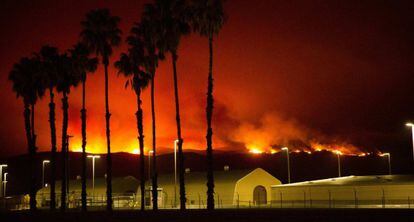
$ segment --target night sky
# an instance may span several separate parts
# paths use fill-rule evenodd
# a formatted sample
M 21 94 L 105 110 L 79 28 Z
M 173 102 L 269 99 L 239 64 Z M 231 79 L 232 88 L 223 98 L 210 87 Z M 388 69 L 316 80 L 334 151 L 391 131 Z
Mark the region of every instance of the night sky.
M 414 3 L 410 1 L 321 1 L 229 0 L 224 4 L 228 19 L 214 44 L 214 72 L 215 82 L 214 141 L 216 149 L 243 151 L 254 147 L 264 150 L 298 141 L 308 144 L 348 147 L 351 153 L 391 151 L 400 162 L 408 162 L 411 155 L 410 130 L 404 126 L 406 121 L 414 120 L 414 15 Z M 3 0 L 0 4 L 0 96 L 0 158 L 27 153 L 23 121 L 23 104 L 11 90 L 12 84 L 7 79 L 11 67 L 20 57 L 29 55 L 45 44 L 58 46 L 62 52 L 75 44 L 81 31 L 80 23 L 88 10 L 107 6 L 113 14 L 121 17 L 121 26 L 124 40 L 133 22 L 139 20 L 144 1 L 87 1 Z M 193 34 L 181 40 L 178 65 L 184 144 L 184 149 L 205 149 L 205 98 L 208 68 L 208 40 Z M 138 147 L 135 117 L 135 96 L 132 91 L 124 89 L 125 79 L 118 76 L 112 64 L 126 48 L 124 41 L 111 58 L 110 81 L 111 134 L 114 152 L 125 151 L 130 152 Z M 166 59 L 157 70 L 156 85 L 157 141 L 161 149 L 172 146 L 176 134 L 171 60 Z M 88 150 L 94 152 L 105 152 L 103 70 L 101 66 L 87 81 L 88 136 Z M 50 150 L 50 134 L 48 122 L 48 96 L 36 106 L 36 125 L 39 151 Z M 71 150 L 80 149 L 80 87 L 71 91 L 70 97 L 69 135 L 75 135 L 71 142 Z M 151 136 L 149 90 L 144 91 L 144 122 L 146 145 L 150 146 Z M 57 125 L 59 138 L 61 125 L 60 94 L 57 99 Z

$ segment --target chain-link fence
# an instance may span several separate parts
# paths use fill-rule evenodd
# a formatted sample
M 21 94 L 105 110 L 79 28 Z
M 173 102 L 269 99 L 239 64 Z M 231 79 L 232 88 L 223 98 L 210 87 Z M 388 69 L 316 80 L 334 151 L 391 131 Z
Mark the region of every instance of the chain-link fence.
M 5 210 L 24 210 L 29 209 L 29 201 L 30 199 L 28 195 L 19 195 L 15 196 L 10 196 L 0 199 L 0 209 Z M 116 209 L 133 209 L 138 208 L 136 198 L 134 193 L 129 194 L 113 194 L 113 207 Z M 87 204 L 88 208 L 97 210 L 102 209 L 106 209 L 106 195 L 87 195 Z M 68 209 L 80 209 L 82 204 L 80 194 L 76 193 L 72 193 L 67 196 L 66 204 Z M 41 195 L 37 195 L 36 202 L 38 209 L 46 209 L 50 208 L 50 196 L 42 194 Z M 60 209 L 61 203 L 60 194 L 57 192 L 56 199 L 56 207 Z
M 337 193 L 328 193 L 326 198 L 320 196 L 313 197 L 306 193 L 303 193 L 301 198 L 292 198 L 292 196 L 281 194 L 283 195 L 272 193 L 273 197 L 268 197 L 261 199 L 256 199 L 251 195 L 225 195 L 216 193 L 214 198 L 215 202 L 215 208 L 220 209 L 228 209 L 265 208 L 414 208 L 414 202 L 413 197 L 409 196 L 395 198 L 391 196 L 389 198 L 385 195 L 377 198 L 373 198 L 368 194 L 359 193 L 359 195 L 349 196 L 345 198 Z M 133 193 L 129 194 L 113 194 L 113 208 L 117 210 L 140 209 L 140 197 Z M 0 210 L 25 210 L 29 209 L 29 199 L 28 195 L 22 195 L 20 196 L 10 196 L 0 199 Z M 189 209 L 206 209 L 207 199 L 205 194 L 200 193 L 195 195 L 187 195 L 186 207 Z M 91 195 L 87 197 L 87 205 L 90 210 L 106 210 L 106 195 Z M 158 203 L 159 209 L 179 209 L 179 196 L 165 198 L 167 197 L 160 195 Z M 81 200 L 80 195 L 69 195 L 67 201 L 67 209 L 81 209 Z M 50 206 L 50 200 L 48 196 L 37 197 L 37 207 L 40 209 L 48 209 Z M 152 203 L 151 199 L 148 195 L 145 199 L 145 209 L 152 209 Z M 56 203 L 58 209 L 60 206 L 60 196 L 57 195 Z

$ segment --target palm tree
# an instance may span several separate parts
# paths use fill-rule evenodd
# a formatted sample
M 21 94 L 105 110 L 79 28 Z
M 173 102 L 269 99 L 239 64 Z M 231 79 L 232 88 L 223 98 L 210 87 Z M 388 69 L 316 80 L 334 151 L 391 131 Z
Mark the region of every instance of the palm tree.
M 67 186 L 68 179 L 67 176 L 67 166 L 68 144 L 68 136 L 67 132 L 68 126 L 68 111 L 69 107 L 68 96 L 70 93 L 71 86 L 75 87 L 80 83 L 81 77 L 78 72 L 75 71 L 74 67 L 74 63 L 72 59 L 65 53 L 60 56 L 59 61 L 58 70 L 58 74 L 56 88 L 59 93 L 62 93 L 62 108 L 63 112 L 62 129 L 62 144 L 61 142 L 62 150 L 62 158 L 63 162 L 62 167 L 62 174 L 61 197 L 61 209 L 62 211 L 66 210 L 66 195 L 68 187 Z
M 143 115 L 141 95 L 142 90 L 148 86 L 151 76 L 151 75 L 141 70 L 144 60 L 144 52 L 143 48 L 142 43 L 139 39 L 131 35 L 127 40 L 130 46 L 128 54 L 122 53 L 120 59 L 114 64 L 119 71 L 119 73 L 128 78 L 125 87 L 131 86 L 135 93 L 137 98 L 137 110 L 136 114 L 138 137 L 139 142 L 140 158 L 140 179 L 141 201 L 141 210 L 145 210 L 145 166 L 144 145 L 143 122 Z
M 86 176 L 86 170 L 87 166 L 86 155 L 86 105 L 85 107 L 86 99 L 86 85 L 87 73 L 91 73 L 96 71 L 98 62 L 97 58 L 90 58 L 89 55 L 90 53 L 87 47 L 81 43 L 77 43 L 73 48 L 69 50 L 71 58 L 73 62 L 73 67 L 75 72 L 77 72 L 76 76 L 80 76 L 82 84 L 82 107 L 81 112 L 82 130 L 82 171 L 81 175 L 82 183 L 82 190 L 81 194 L 82 202 L 82 211 L 87 211 L 87 207 Z
M 214 187 L 213 164 L 212 132 L 212 125 L 213 103 L 214 103 L 213 96 L 213 37 L 218 34 L 225 21 L 225 18 L 223 6 L 223 0 L 192 0 L 192 14 L 191 18 L 193 30 L 203 36 L 207 37 L 209 42 L 209 70 L 208 77 L 207 100 L 206 114 L 207 124 L 207 133 L 206 137 L 207 145 L 207 210 L 214 210 Z
M 160 12 L 159 12 L 162 30 L 159 49 L 170 53 L 172 62 L 173 72 L 174 88 L 175 102 L 176 116 L 177 138 L 179 173 L 180 195 L 180 209 L 185 210 L 186 206 L 186 202 L 184 170 L 184 157 L 182 148 L 183 142 L 181 131 L 180 109 L 179 104 L 178 81 L 178 77 L 176 65 L 178 58 L 177 52 L 180 41 L 183 35 L 189 34 L 190 30 L 190 25 L 186 20 L 188 12 L 188 8 L 185 0 L 156 0 L 155 3 Z
M 153 149 L 152 168 L 153 166 L 152 175 L 152 198 L 153 210 L 157 211 L 158 207 L 158 191 L 157 178 L 158 176 L 156 162 L 156 134 L 155 99 L 155 77 L 156 69 L 158 66 L 158 62 L 160 59 L 164 59 L 164 54 L 159 49 L 161 33 L 161 23 L 159 15 L 160 10 L 158 9 L 156 5 L 150 4 L 146 4 L 144 7 L 144 11 L 143 16 L 140 23 L 135 25 L 132 29 L 131 33 L 141 36 L 144 48 L 144 65 L 145 69 L 151 76 L 151 105 L 152 127 L 152 145 Z
M 26 137 L 29 155 L 30 169 L 28 169 L 30 181 L 30 210 L 36 210 L 36 182 L 35 163 L 34 159 L 36 152 L 36 139 L 34 121 L 34 108 L 37 100 L 43 96 L 45 89 L 43 85 L 41 74 L 41 62 L 36 58 L 30 58 L 24 57 L 17 63 L 13 67 L 9 75 L 9 79 L 13 84 L 13 91 L 16 93 L 17 97 L 22 97 L 24 105 L 24 118 Z
M 105 108 L 106 112 L 105 116 L 106 122 L 107 155 L 107 175 L 106 179 L 107 185 L 107 210 L 112 211 L 112 166 L 110 142 L 110 118 L 108 92 L 108 72 L 109 58 L 112 53 L 112 47 L 119 45 L 121 40 L 121 31 L 118 27 L 120 20 L 120 18 L 116 16 L 112 16 L 109 9 L 97 9 L 91 11 L 86 14 L 86 19 L 81 24 L 83 28 L 81 35 L 81 42 L 85 44 L 90 51 L 95 53 L 97 56 L 101 56 L 101 60 L 104 65 L 105 75 Z
M 49 106 L 49 121 L 51 132 L 51 170 L 50 193 L 50 207 L 51 211 L 56 209 L 56 195 L 55 191 L 56 171 L 56 153 L 57 149 L 56 142 L 56 133 L 55 114 L 55 110 L 54 95 L 53 91 L 56 85 L 57 77 L 57 69 L 59 56 L 58 51 L 56 47 L 46 45 L 42 47 L 38 56 L 39 56 L 42 62 L 42 70 L 46 88 L 49 90 L 49 95 L 50 99 Z

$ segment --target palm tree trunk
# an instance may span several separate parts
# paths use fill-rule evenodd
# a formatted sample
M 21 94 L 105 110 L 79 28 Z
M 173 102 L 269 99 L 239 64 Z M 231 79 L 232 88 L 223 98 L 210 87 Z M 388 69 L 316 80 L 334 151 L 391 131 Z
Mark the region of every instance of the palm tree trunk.
M 56 172 L 56 153 L 57 149 L 56 144 L 56 136 L 55 115 L 55 106 L 54 99 L 53 88 L 49 88 L 50 99 L 49 108 L 49 120 L 51 132 L 51 170 L 50 191 L 50 209 L 55 211 L 56 207 L 56 194 L 55 190 Z
M 33 103 L 31 106 L 31 120 L 32 140 L 33 143 L 32 144 L 35 151 L 36 147 L 36 141 L 35 128 L 34 130 L 35 126 L 35 120 L 34 116 L 35 112 L 35 106 Z
M 175 51 L 172 53 L 173 71 L 174 85 L 175 101 L 176 115 L 177 137 L 178 141 L 177 145 L 178 147 L 179 167 L 179 174 L 180 196 L 180 209 L 185 211 L 186 207 L 186 195 L 185 191 L 184 164 L 184 156 L 182 148 L 183 142 L 182 136 L 181 133 L 181 124 L 180 117 L 179 100 L 178 85 L 176 64 L 178 57 Z
M 35 124 L 35 106 L 33 103 L 31 106 L 31 117 L 32 143 L 32 148 L 30 153 L 31 177 L 31 183 L 29 197 L 30 195 L 30 209 L 32 210 L 36 210 L 36 176 L 35 163 L 36 149 L 37 151 L 36 143 Z
M 136 113 L 137 124 L 137 128 L 139 136 L 138 137 L 139 142 L 140 158 L 140 181 L 141 201 L 141 211 L 145 210 L 145 165 L 144 144 L 143 123 L 143 114 L 141 96 L 141 90 L 138 85 L 138 89 L 136 93 L 137 97 L 137 103 L 138 109 Z
M 23 111 L 24 118 L 25 130 L 28 149 L 29 159 L 30 163 L 29 167 L 32 168 L 32 157 L 33 159 L 31 152 L 32 154 L 32 139 L 31 124 L 31 120 L 30 113 L 31 113 L 30 109 L 29 104 L 25 102 L 24 105 L 24 113 Z M 29 180 L 30 188 L 31 190 L 32 182 L 32 170 L 30 169 L 27 170 L 29 171 L 26 171 L 30 173 Z
M 110 138 L 110 117 L 111 115 L 109 111 L 109 107 L 108 88 L 108 64 L 109 62 L 107 57 L 104 58 L 105 78 L 105 107 L 106 113 L 105 117 L 106 121 L 106 129 L 107 149 L 107 175 L 106 179 L 107 185 L 107 209 L 108 211 L 112 211 L 112 161 L 111 157 Z
M 156 131 L 155 110 L 155 98 L 154 92 L 155 82 L 155 71 L 153 68 L 151 74 L 152 74 L 151 85 L 151 103 L 152 123 L 152 139 L 153 151 L 152 155 L 153 155 L 152 161 L 152 165 L 153 169 L 152 172 L 152 197 L 153 209 L 155 212 L 158 208 L 158 194 L 157 177 L 156 156 Z
M 81 115 L 82 127 L 81 131 L 82 135 L 82 173 L 81 177 L 82 183 L 82 190 L 81 194 L 82 202 L 82 211 L 86 212 L 87 208 L 87 204 L 86 199 L 87 195 L 86 190 L 86 170 L 87 166 L 86 155 L 86 111 L 85 102 L 86 98 L 85 97 L 86 92 L 85 84 L 86 80 L 87 79 L 83 78 L 82 85 L 82 106 Z
M 36 210 L 36 203 L 35 194 L 36 190 L 35 186 L 36 178 L 34 169 L 35 147 L 33 137 L 33 132 L 34 132 L 32 124 L 34 120 L 33 115 L 34 117 L 34 111 L 31 112 L 30 108 L 28 103 L 25 103 L 24 106 L 25 107 L 24 112 L 25 125 L 26 135 L 28 146 L 30 169 L 28 169 L 29 175 L 29 179 L 30 189 L 29 193 L 30 199 L 30 210 L 32 211 Z M 33 104 L 32 107 L 32 111 L 34 107 L 34 105 Z M 32 112 L 32 117 L 31 115 Z
M 207 133 L 206 137 L 207 143 L 207 210 L 214 210 L 214 187 L 213 164 L 213 159 L 212 136 L 213 133 L 212 128 L 212 124 L 213 102 L 214 102 L 213 97 L 213 75 L 212 71 L 213 65 L 213 38 L 210 33 L 209 42 L 209 50 L 210 54 L 209 63 L 208 88 L 207 97 L 207 105 L 206 109 L 207 123 Z
M 26 137 L 28 148 L 28 153 L 30 154 L 32 147 L 32 142 L 31 125 L 31 120 L 30 113 L 31 113 L 30 109 L 29 104 L 25 102 L 24 105 L 24 111 L 23 116 L 24 114 L 25 129 L 26 133 Z
M 68 180 L 67 175 L 67 157 L 68 153 L 67 140 L 68 117 L 68 107 L 69 109 L 67 93 L 63 91 L 62 106 L 63 113 L 62 130 L 62 174 L 61 195 L 61 210 L 64 211 L 66 210 L 67 188 L 67 184 Z

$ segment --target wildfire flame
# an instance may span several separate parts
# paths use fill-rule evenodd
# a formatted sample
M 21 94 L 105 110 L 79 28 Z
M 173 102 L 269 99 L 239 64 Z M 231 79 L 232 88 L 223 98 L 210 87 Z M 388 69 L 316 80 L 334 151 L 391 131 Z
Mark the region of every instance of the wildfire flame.
M 370 153 L 361 151 L 356 147 L 354 145 L 348 144 L 324 144 L 320 143 L 312 142 L 309 147 L 303 147 L 291 149 L 290 152 L 299 153 L 303 152 L 308 154 L 312 154 L 313 152 L 317 152 L 326 151 L 331 152 L 335 154 L 341 155 L 354 156 L 364 157 L 365 156 L 370 155 Z M 277 153 L 281 151 L 281 147 L 277 149 L 273 148 L 260 147 L 252 145 L 247 145 L 247 149 L 249 153 L 256 154 L 273 154 Z M 270 147 L 272 146 L 267 146 Z
M 89 153 L 97 154 L 104 153 L 103 151 L 105 150 L 106 146 L 106 142 L 102 140 L 96 140 L 92 142 L 88 142 L 87 146 L 86 147 L 86 152 Z M 124 150 L 129 153 L 138 155 L 139 153 L 140 155 L 140 151 L 137 147 L 138 147 L 136 141 L 131 141 L 128 146 L 127 144 L 123 150 Z M 82 152 L 81 140 L 77 139 L 72 139 L 74 140 L 70 142 L 70 151 L 73 152 Z M 143 152 L 146 153 L 148 152 Z
M 134 154 L 139 155 L 140 154 L 140 150 L 138 149 L 133 149 L 131 153 Z
M 305 127 L 294 120 L 285 118 L 277 113 L 270 112 L 263 115 L 262 118 L 255 122 L 242 122 L 236 130 L 232 134 L 232 140 L 244 144 L 245 148 L 251 153 L 256 154 L 264 154 L 262 153 L 274 154 L 281 151 L 280 149 L 285 146 L 289 148 L 289 152 L 300 153 L 302 152 L 310 154 L 314 152 L 326 151 L 343 155 L 364 156 L 368 155 L 368 153 L 352 144 L 338 138 L 332 138 L 319 132 L 316 130 Z
M 350 143 L 344 142 L 337 138 L 331 138 L 316 131 L 305 127 L 293 120 L 284 118 L 276 113 L 267 113 L 257 122 L 249 122 L 243 121 L 236 127 L 228 130 L 227 139 L 229 141 L 243 144 L 249 153 L 256 155 L 265 154 L 275 154 L 281 151 L 281 147 L 289 147 L 288 152 L 297 153 L 303 153 L 310 154 L 317 152 L 326 151 L 341 155 L 348 155 L 364 157 L 370 154 Z M 93 153 L 97 154 L 106 152 L 106 141 L 105 137 L 101 137 L 91 136 L 88 140 L 86 151 L 89 153 Z M 133 154 L 140 154 L 137 138 L 132 137 L 130 139 L 123 136 L 122 143 L 116 143 L 117 150 L 121 150 Z M 205 144 L 197 138 L 186 139 L 185 148 L 195 148 L 201 149 Z M 81 136 L 76 136 L 70 139 L 71 152 L 81 152 Z M 164 137 L 160 141 L 173 147 L 175 139 Z M 215 148 L 220 147 L 224 143 L 215 141 Z M 145 146 L 144 154 L 147 154 L 151 148 Z M 74 128 L 70 131 L 76 131 Z
M 261 154 L 265 152 L 257 148 L 251 148 L 249 151 L 250 153 L 255 154 Z

